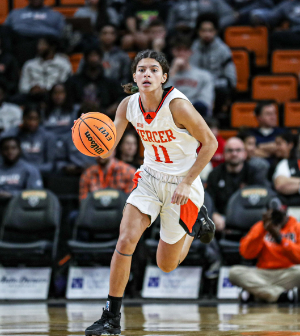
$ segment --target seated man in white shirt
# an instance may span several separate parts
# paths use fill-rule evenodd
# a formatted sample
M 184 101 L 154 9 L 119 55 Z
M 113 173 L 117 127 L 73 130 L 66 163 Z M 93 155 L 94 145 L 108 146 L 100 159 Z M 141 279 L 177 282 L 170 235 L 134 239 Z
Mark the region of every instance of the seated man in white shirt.
M 50 90 L 55 84 L 65 82 L 72 73 L 72 69 L 71 64 L 68 58 L 57 53 L 57 49 L 60 41 L 55 37 L 51 36 L 47 36 L 39 39 L 37 47 L 37 57 L 26 62 L 23 67 L 20 79 L 19 88 L 20 92 L 25 94 L 29 93 L 32 95 L 38 95 L 43 94 Z
M 0 81 L 0 132 L 9 130 L 10 128 L 15 127 L 20 125 L 22 120 L 22 114 L 23 114 L 21 109 L 18 105 L 6 102 L 7 91 L 7 87 L 5 83 L 6 82 Z
M 276 191 L 281 194 L 288 195 L 294 195 L 300 193 L 300 171 L 297 160 L 291 159 L 285 159 L 280 161 L 276 168 L 275 172 L 273 176 L 273 180 L 275 187 Z
M 280 161 L 277 166 L 274 173 L 273 178 L 274 185 L 277 192 L 284 195 L 295 195 L 300 194 L 300 160 L 294 159 L 285 159 Z M 298 143 L 298 149 L 299 151 L 300 140 Z

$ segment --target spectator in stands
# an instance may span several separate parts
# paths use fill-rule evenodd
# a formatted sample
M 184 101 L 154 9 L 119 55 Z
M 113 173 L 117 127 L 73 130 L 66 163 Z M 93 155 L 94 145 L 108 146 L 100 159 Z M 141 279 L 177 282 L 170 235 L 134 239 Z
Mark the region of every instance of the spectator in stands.
M 237 0 L 227 0 L 228 4 L 234 9 L 234 14 L 226 17 L 223 23 L 223 26 L 240 25 L 250 25 L 253 13 L 258 12 L 263 14 L 267 12 L 274 7 L 273 0 L 241 0 L 243 1 Z
M 263 177 L 264 175 L 264 180 L 267 181 L 268 177 L 268 173 L 270 166 L 269 162 L 263 158 L 256 156 L 256 150 L 257 148 L 256 143 L 256 139 L 252 133 L 248 130 L 249 131 L 245 130 L 241 132 L 236 136 L 239 138 L 244 142 L 245 149 L 247 154 L 247 162 L 258 169 L 260 172 Z
M 202 116 L 210 115 L 212 110 L 214 98 L 214 84 L 213 79 L 210 73 L 190 64 L 189 60 L 192 54 L 191 45 L 192 41 L 183 36 L 177 36 L 172 42 L 172 53 L 174 57 L 170 68 L 169 85 L 174 86 L 187 96 L 187 97 Z
M 107 0 L 86 0 L 86 6 L 79 8 L 74 15 L 74 17 L 79 18 L 90 18 L 92 26 L 95 28 L 100 28 L 107 24 L 113 24 L 117 26 L 119 25 L 119 15 L 117 11 L 112 7 L 107 7 Z
M 299 158 L 300 148 L 300 136 L 298 139 L 297 153 L 295 158 L 283 159 L 280 161 L 276 168 L 273 176 L 273 180 L 276 191 L 283 195 L 290 196 L 295 196 L 300 194 L 300 166 L 299 162 L 296 158 Z
M 300 226 L 296 219 L 286 215 L 286 207 L 282 206 L 281 201 L 277 198 L 270 202 L 275 204 L 270 206 L 268 211 L 264 214 L 262 220 L 254 225 L 246 236 L 240 241 L 240 252 L 243 257 L 247 259 L 257 259 L 257 263 L 255 268 L 247 266 L 232 266 L 229 276 L 231 283 L 245 289 L 241 294 L 241 301 L 248 302 L 255 298 L 269 302 L 296 302 L 296 296 L 292 288 L 300 286 L 300 269 L 298 265 L 300 262 Z
M 104 70 L 104 75 L 109 78 L 117 81 L 122 84 L 126 83 L 130 80 L 131 76 L 130 65 L 131 67 L 131 61 L 127 53 L 126 53 L 117 46 L 116 43 L 118 36 L 117 28 L 112 25 L 106 25 L 101 28 L 99 35 L 99 40 L 101 48 L 103 52 L 103 56 L 102 63 Z
M 275 153 L 275 158 L 270 167 L 268 175 L 268 179 L 272 182 L 272 178 L 275 172 L 275 170 L 279 162 L 284 159 L 296 159 L 296 158 L 297 136 L 293 134 L 290 132 L 286 132 L 279 135 L 275 138 L 275 144 L 276 148 Z
M 21 151 L 20 142 L 18 138 L 14 137 L 7 137 L 1 139 L 0 144 L 0 150 L 3 161 L 0 165 L 0 196 L 1 200 L 10 198 L 14 195 L 19 194 L 22 190 L 29 189 L 39 189 L 43 188 L 42 180 L 38 169 L 21 159 Z
M 43 125 L 45 129 L 59 137 L 65 134 L 70 132 L 71 127 L 73 126 L 73 122 L 76 117 L 79 106 L 77 105 L 74 106 L 71 101 L 70 97 L 68 97 L 66 88 L 64 83 L 58 83 L 53 86 L 49 93 L 49 101 L 46 108 L 44 112 L 43 121 Z
M 134 176 L 135 170 L 132 166 L 128 164 L 118 160 L 114 158 L 114 155 L 109 156 L 111 157 L 105 158 L 97 157 L 97 165 L 94 165 L 86 169 L 81 176 L 80 181 L 80 186 L 79 197 L 80 201 L 86 198 L 89 192 L 93 192 L 100 189 L 109 187 L 116 189 L 121 190 L 126 193 L 128 193 L 132 190 L 133 186 L 133 182 L 132 180 Z
M 16 93 L 17 92 L 19 76 L 19 70 L 17 61 L 15 57 L 9 52 L 5 46 L 4 31 L 1 30 L 0 33 L 0 81 L 1 81 L 5 82 L 7 89 L 7 93 L 8 95 L 12 95 Z
M 22 111 L 19 106 L 11 103 L 6 102 L 7 94 L 7 87 L 5 83 L 5 82 L 0 81 L 0 132 L 9 130 L 12 127 L 17 126 L 21 123 L 22 117 Z
M 54 136 L 47 132 L 40 124 L 40 109 L 35 105 L 29 105 L 24 108 L 22 125 L 15 127 L 4 133 L 2 137 L 17 137 L 20 141 L 22 152 L 22 158 L 35 167 L 43 174 L 50 173 L 53 169 L 55 157 L 55 140 Z
M 113 25 L 109 24 L 101 28 L 98 36 L 100 47 L 103 52 L 102 64 L 104 71 L 104 75 L 109 78 L 117 81 L 122 84 L 126 83 L 130 80 L 131 76 L 130 65 L 131 67 L 131 61 L 127 53 L 126 53 L 117 46 L 116 43 L 118 36 L 117 28 Z M 84 64 L 84 59 L 82 59 L 79 66 L 78 72 L 82 71 Z
M 135 0 L 128 3 L 124 14 L 126 27 L 128 33 L 123 37 L 122 42 L 122 50 L 135 50 L 136 48 L 140 50 L 147 49 L 149 43 L 149 39 L 146 33 L 150 23 L 154 20 L 158 18 L 162 19 L 165 23 L 167 17 L 168 9 L 167 4 L 161 1 L 149 0 Z
M 211 160 L 211 161 L 213 168 L 217 167 L 220 164 L 224 162 L 224 153 L 225 145 L 226 141 L 223 138 L 219 133 L 219 126 L 220 128 L 219 122 L 217 119 L 213 118 L 208 118 L 210 119 L 206 119 L 207 124 L 215 136 L 218 142 L 218 147 L 216 151 Z
M 12 37 L 14 52 L 21 66 L 26 61 L 34 57 L 36 51 L 37 39 L 43 36 L 54 36 L 59 39 L 62 35 L 65 24 L 65 21 L 63 15 L 56 11 L 54 11 L 49 7 L 44 6 L 44 0 L 28 0 L 29 5 L 24 8 L 12 10 L 4 23 L 12 30 Z
M 118 104 L 124 96 L 120 83 L 110 78 L 108 78 L 103 74 L 102 59 L 102 51 L 97 47 L 90 47 L 85 53 L 84 58 L 85 64 L 81 72 L 71 77 L 66 84 L 68 89 L 68 93 L 74 99 L 74 103 L 91 102 L 98 103 L 100 106 L 100 111 L 113 118 Z
M 71 130 L 67 133 L 56 142 L 56 160 L 56 167 L 57 171 L 65 175 L 74 176 L 80 176 L 86 168 L 96 164 L 96 158 L 85 155 L 78 151 L 73 142 L 72 137 Z M 74 119 L 76 120 L 83 114 L 90 112 L 98 112 L 100 109 L 98 104 L 92 103 L 83 103 L 78 111 L 76 116 Z
M 149 44 L 149 48 L 154 50 L 158 52 L 163 52 L 166 56 L 169 61 L 172 59 L 172 55 L 170 53 L 170 47 L 168 43 L 166 26 L 165 25 L 163 21 L 159 18 L 158 18 L 154 20 L 149 24 L 148 32 Z
M 215 107 L 214 109 L 216 114 L 220 114 L 225 111 L 226 112 L 229 103 L 231 99 L 231 95 L 236 86 L 237 80 L 235 66 L 232 59 L 232 54 L 228 46 L 217 36 L 218 30 L 218 17 L 214 14 L 207 14 L 198 17 L 196 28 L 198 33 L 199 37 L 194 43 L 192 47 L 193 54 L 190 59 L 192 65 L 199 67 L 208 71 L 211 73 L 214 79 L 215 95 Z
M 235 15 L 234 11 L 226 1 L 222 0 L 189 0 L 191 1 L 180 0 L 170 9 L 168 18 L 167 27 L 168 31 L 172 31 L 178 28 L 187 27 L 194 29 L 196 26 L 197 19 L 199 15 L 210 13 L 215 13 L 220 19 L 220 27 L 222 28 L 226 23 L 227 19 Z
M 298 0 L 294 1 L 287 0 L 280 3 L 271 10 L 267 11 L 257 11 L 253 13 L 252 17 L 254 24 L 265 24 L 273 28 L 279 26 L 282 22 L 287 21 L 289 24 L 289 29 L 281 30 L 276 30 L 272 33 L 271 38 L 271 43 L 272 49 L 280 49 L 299 48 L 300 32 L 300 18 L 299 14 L 300 10 L 300 3 Z
M 131 165 L 137 169 L 140 167 L 139 156 L 139 144 L 138 142 L 139 140 L 136 134 L 130 131 L 126 131 L 116 149 L 116 157 L 117 159 L 122 161 Z
M 270 101 L 266 101 L 264 102 L 258 103 L 255 109 L 255 114 L 259 125 L 258 128 L 252 129 L 252 134 L 255 135 L 257 148 L 255 152 L 256 156 L 267 158 L 271 158 L 275 153 L 276 149 L 275 140 L 276 136 L 283 132 L 280 128 L 276 127 L 278 122 L 277 114 L 276 109 L 275 103 Z
M 51 37 L 40 38 L 38 41 L 37 51 L 38 57 L 28 61 L 23 65 L 19 88 L 21 93 L 29 94 L 33 96 L 42 95 L 52 88 L 54 84 L 66 81 L 69 76 L 72 72 L 71 64 L 67 58 L 61 55 L 56 52 L 59 41 L 55 37 Z
M 225 218 L 226 208 L 229 198 L 239 189 L 249 185 L 265 185 L 266 182 L 258 169 L 251 165 L 246 160 L 247 155 L 246 153 L 244 144 L 242 140 L 233 136 L 232 138 L 228 139 L 225 146 L 224 156 L 225 162 L 217 166 L 209 175 L 207 182 L 207 190 L 214 202 L 217 211 L 213 215 L 213 219 L 216 225 L 216 230 L 223 230 L 225 226 Z

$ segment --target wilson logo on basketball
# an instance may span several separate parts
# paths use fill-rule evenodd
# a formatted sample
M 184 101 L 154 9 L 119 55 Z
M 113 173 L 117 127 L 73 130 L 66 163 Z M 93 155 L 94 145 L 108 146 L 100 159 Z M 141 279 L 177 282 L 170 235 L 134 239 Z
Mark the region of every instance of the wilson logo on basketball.
M 111 141 L 112 139 L 112 138 L 109 133 L 104 127 L 97 128 L 97 127 L 95 124 L 94 127 L 96 127 L 100 132 L 101 133 L 104 135 L 107 141 Z
M 97 154 L 101 154 L 105 151 L 92 139 L 94 138 L 90 135 L 89 131 L 86 131 L 85 134 L 86 137 L 91 144 L 90 145 L 90 146 Z

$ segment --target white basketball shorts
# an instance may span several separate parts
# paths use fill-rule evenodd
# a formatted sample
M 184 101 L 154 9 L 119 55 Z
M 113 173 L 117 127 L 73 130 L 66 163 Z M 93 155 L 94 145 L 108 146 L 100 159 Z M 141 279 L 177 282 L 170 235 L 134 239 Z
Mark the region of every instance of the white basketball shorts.
M 186 233 L 194 237 L 193 227 L 196 221 L 200 209 L 204 200 L 204 191 L 202 183 L 199 176 L 192 184 L 191 190 L 187 204 L 183 205 L 172 204 L 171 199 L 178 184 L 182 181 L 184 177 L 175 176 L 159 172 L 145 166 L 141 166 L 136 172 L 133 180 L 135 184 L 133 189 L 127 200 L 126 204 L 131 204 L 137 208 L 143 213 L 151 216 L 151 225 L 160 213 L 161 223 L 160 236 L 163 241 L 169 244 L 174 244 L 180 240 Z

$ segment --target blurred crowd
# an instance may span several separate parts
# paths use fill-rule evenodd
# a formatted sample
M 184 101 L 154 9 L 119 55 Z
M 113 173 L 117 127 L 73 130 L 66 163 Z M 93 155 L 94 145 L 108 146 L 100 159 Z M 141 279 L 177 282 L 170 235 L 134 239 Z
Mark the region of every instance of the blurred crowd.
M 238 190 L 248 185 L 260 185 L 274 190 L 288 202 L 298 197 L 300 190 L 299 138 L 297 130 L 292 130 L 279 126 L 280 107 L 275 101 L 260 101 L 254 110 L 258 127 L 237 129 L 237 136 L 224 139 L 221 130 L 230 128 L 230 110 L 232 102 L 244 99 L 236 90 L 237 74 L 231 50 L 223 40 L 225 29 L 230 26 L 267 26 L 270 38 L 269 45 L 270 51 L 277 49 L 300 49 L 300 1 L 296 0 L 141 0 L 86 0 L 86 5 L 78 8 L 72 19 L 85 19 L 83 28 L 72 26 L 60 12 L 44 5 L 44 0 L 28 0 L 28 6 L 18 9 L 12 9 L 0 29 L 0 154 L 0 199 L 3 204 L 22 190 L 48 187 L 47 182 L 51 175 L 78 177 L 80 202 L 86 198 L 89 192 L 109 187 L 129 193 L 133 185 L 132 180 L 135 170 L 142 162 L 139 140 L 135 131 L 129 125 L 114 155 L 106 159 L 87 157 L 78 152 L 72 142 L 71 129 L 74 121 L 83 113 L 100 111 L 113 119 L 118 105 L 126 95 L 120 85 L 132 81 L 131 62 L 137 51 L 149 48 L 164 52 L 170 64 L 170 77 L 166 86 L 174 86 L 186 95 L 199 113 L 204 117 L 218 140 L 219 147 L 211 161 L 200 175 L 213 202 L 213 217 L 217 230 L 217 238 L 226 228 L 226 209 L 229 198 Z M 221 260 L 217 245 L 212 252 L 216 256 L 209 274 L 217 273 Z M 75 54 L 83 55 L 75 69 L 71 57 Z M 289 266 L 300 263 L 300 258 L 292 256 L 293 262 L 284 264 Z

